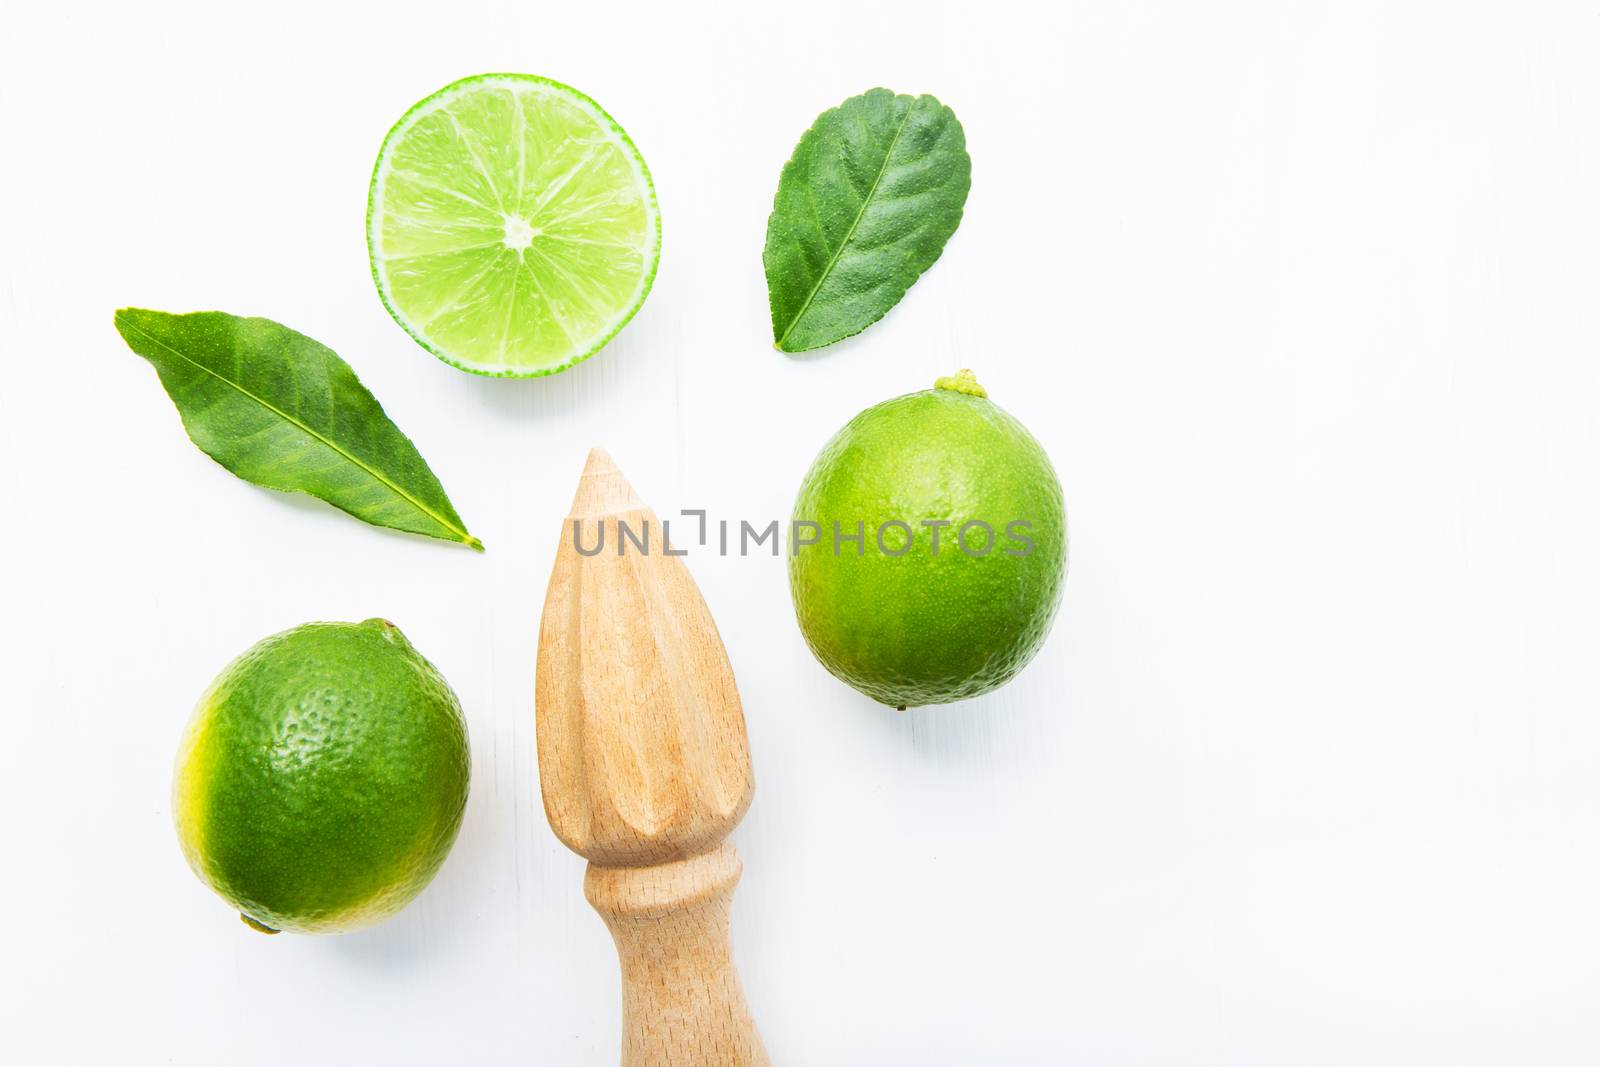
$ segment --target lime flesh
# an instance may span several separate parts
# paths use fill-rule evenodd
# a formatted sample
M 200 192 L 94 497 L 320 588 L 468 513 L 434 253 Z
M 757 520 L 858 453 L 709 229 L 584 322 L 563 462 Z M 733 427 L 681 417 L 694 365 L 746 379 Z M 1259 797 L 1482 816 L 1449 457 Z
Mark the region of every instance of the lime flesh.
M 653 184 L 644 160 L 622 129 L 592 100 L 568 86 L 532 75 L 488 74 L 455 82 L 412 107 L 386 136 L 371 181 L 368 211 L 368 243 L 375 283 L 390 314 L 418 343 L 447 363 L 479 374 L 525 377 L 562 371 L 600 350 L 633 316 L 648 295 L 659 259 L 660 225 Z

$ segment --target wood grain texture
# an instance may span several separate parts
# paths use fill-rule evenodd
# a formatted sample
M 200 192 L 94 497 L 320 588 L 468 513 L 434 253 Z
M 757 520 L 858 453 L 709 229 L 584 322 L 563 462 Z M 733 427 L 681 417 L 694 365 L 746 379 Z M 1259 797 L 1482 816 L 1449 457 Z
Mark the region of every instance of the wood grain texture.
M 585 881 L 586 896 L 612 931 L 622 967 L 623 1007 L 622 1067 L 688 1067 L 694 1065 L 740 1067 L 770 1064 L 746 1003 L 732 957 L 729 936 L 729 906 L 742 866 L 733 845 L 726 841 L 708 853 L 646 868 L 589 866 Z
M 591 451 L 560 539 L 541 621 L 536 689 L 536 724 L 541 790 L 548 820 L 561 842 L 590 861 L 585 893 L 613 934 L 623 972 L 623 1067 L 740 1067 L 770 1063 L 752 1019 L 732 960 L 727 915 L 741 866 L 732 844 L 726 840 L 749 806 L 754 786 L 743 714 L 727 655 L 706 604 L 679 556 L 668 554 L 663 527 L 603 450 Z

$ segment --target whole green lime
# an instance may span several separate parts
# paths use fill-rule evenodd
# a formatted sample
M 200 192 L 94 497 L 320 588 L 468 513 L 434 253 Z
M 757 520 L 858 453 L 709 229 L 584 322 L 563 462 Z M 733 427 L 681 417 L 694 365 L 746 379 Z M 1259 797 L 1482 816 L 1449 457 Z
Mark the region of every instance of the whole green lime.
M 445 859 L 460 827 L 470 781 L 466 724 L 456 697 L 440 674 L 389 621 L 373 619 L 358 623 L 311 623 L 265 638 L 236 659 L 212 682 L 192 715 L 178 755 L 174 787 L 174 815 L 185 857 L 202 880 L 240 912 L 246 923 L 265 932 L 341 933 L 376 923 L 398 911 L 425 887 Z
M 925 390 L 887 401 L 859 413 L 822 448 L 800 487 L 791 525 L 790 586 L 798 622 L 811 651 L 831 673 L 877 701 L 900 708 L 962 700 L 991 691 L 1013 678 L 1038 651 L 1056 614 L 1066 569 L 1067 531 L 1061 486 L 1046 453 L 1021 423 L 990 401 L 968 370 Z

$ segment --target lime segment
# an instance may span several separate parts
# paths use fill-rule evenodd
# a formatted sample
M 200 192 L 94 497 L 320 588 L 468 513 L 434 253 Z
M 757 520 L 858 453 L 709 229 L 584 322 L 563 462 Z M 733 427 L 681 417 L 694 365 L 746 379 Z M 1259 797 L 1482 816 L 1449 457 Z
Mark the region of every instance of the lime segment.
M 602 348 L 638 310 L 649 292 L 659 258 L 660 224 L 652 181 L 643 159 L 623 130 L 592 100 L 568 86 L 532 75 L 490 74 L 457 81 L 414 106 L 390 131 L 379 154 L 369 193 L 368 245 L 379 294 L 395 319 L 419 344 L 450 364 L 480 374 L 532 377 L 564 370 Z

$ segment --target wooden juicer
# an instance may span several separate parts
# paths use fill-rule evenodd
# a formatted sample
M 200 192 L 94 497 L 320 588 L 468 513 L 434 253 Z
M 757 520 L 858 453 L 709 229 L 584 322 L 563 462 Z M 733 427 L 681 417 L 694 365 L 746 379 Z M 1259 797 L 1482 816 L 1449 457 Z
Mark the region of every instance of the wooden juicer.
M 562 533 L 544 604 L 537 657 L 536 728 L 541 789 L 547 817 L 559 840 L 589 861 L 584 893 L 614 935 L 623 977 L 622 1067 L 768 1067 L 770 1063 L 740 987 L 729 942 L 729 905 L 743 866 L 728 836 L 750 805 L 754 786 L 742 709 L 726 652 L 704 600 L 677 551 L 668 554 L 664 528 L 602 449 L 591 451 Z

